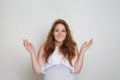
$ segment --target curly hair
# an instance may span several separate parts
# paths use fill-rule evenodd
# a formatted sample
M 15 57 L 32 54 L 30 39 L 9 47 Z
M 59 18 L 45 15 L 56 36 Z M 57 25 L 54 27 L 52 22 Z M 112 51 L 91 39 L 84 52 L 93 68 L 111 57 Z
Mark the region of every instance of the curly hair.
M 66 32 L 66 36 L 64 42 L 63 40 L 63 44 L 59 47 L 59 50 L 64 57 L 64 58 L 68 60 L 71 66 L 74 66 L 72 64 L 72 60 L 75 56 L 75 49 L 76 43 L 73 39 L 70 31 L 69 26 L 65 21 L 66 20 L 61 19 L 57 19 L 53 24 L 51 29 L 48 35 L 47 39 L 45 43 L 44 51 L 45 53 L 44 52 L 45 63 L 48 63 L 48 59 L 52 54 L 55 48 L 55 39 L 53 33 L 55 29 L 56 25 L 61 24 L 63 24 L 65 26 Z

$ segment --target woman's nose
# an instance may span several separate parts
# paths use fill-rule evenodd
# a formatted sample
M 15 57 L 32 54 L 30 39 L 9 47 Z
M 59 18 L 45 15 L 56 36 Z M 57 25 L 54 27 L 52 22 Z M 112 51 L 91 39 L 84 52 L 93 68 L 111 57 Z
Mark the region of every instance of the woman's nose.
M 59 35 L 62 35 L 62 32 L 59 32 Z

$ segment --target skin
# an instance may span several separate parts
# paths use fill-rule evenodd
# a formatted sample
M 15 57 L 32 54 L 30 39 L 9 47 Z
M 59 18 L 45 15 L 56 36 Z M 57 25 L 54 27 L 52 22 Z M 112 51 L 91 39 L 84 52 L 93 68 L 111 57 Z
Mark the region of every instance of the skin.
M 56 26 L 53 34 L 55 39 L 55 44 L 59 46 L 62 44 L 66 36 L 66 30 L 63 24 L 60 24 L 56 25 Z
M 39 48 L 38 56 L 36 58 L 35 52 L 36 54 L 35 49 L 35 47 L 26 39 L 23 40 L 24 47 L 25 47 L 28 52 L 29 50 L 29 52 L 31 56 L 31 58 L 33 69 L 35 73 L 36 74 L 37 74 L 41 73 L 40 68 L 41 70 L 42 60 L 43 60 L 42 56 L 44 52 L 44 44 L 40 46 L 42 47 Z M 77 47 L 76 45 L 75 51 L 76 55 L 74 67 L 76 75 L 77 74 L 81 71 L 81 69 L 83 64 L 84 56 L 85 52 L 90 48 L 93 43 L 93 39 L 89 39 L 91 40 L 87 41 L 84 43 L 83 44 L 80 49 L 80 52 Z M 63 24 L 60 24 L 56 25 L 56 26 L 53 34 L 55 39 L 55 45 L 60 46 L 63 42 L 66 36 L 66 30 Z

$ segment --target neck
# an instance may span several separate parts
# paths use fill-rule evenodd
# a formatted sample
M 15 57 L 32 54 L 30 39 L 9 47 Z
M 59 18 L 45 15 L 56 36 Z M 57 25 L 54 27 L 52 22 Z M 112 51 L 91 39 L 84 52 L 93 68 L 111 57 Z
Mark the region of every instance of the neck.
M 56 47 L 57 46 L 61 46 L 63 42 L 55 42 Z

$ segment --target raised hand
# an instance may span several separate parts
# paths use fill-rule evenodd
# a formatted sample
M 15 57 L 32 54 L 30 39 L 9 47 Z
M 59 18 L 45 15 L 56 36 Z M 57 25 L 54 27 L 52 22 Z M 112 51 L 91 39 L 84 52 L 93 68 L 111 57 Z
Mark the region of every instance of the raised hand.
M 29 43 L 27 39 L 24 39 L 23 42 L 24 46 L 31 54 L 34 53 L 35 53 L 35 48 L 30 42 Z
M 87 40 L 81 47 L 80 51 L 81 53 L 85 53 L 91 46 L 93 43 L 93 39 L 90 39 L 87 43 Z

